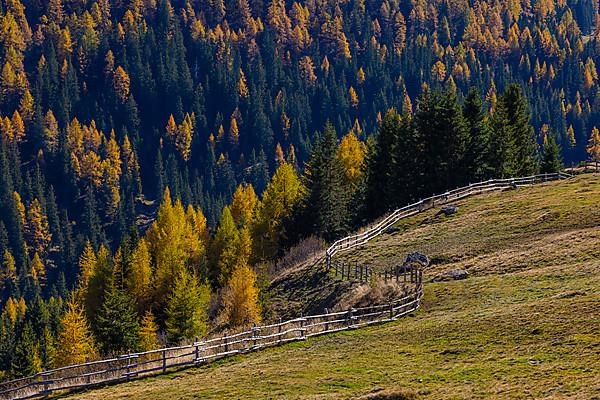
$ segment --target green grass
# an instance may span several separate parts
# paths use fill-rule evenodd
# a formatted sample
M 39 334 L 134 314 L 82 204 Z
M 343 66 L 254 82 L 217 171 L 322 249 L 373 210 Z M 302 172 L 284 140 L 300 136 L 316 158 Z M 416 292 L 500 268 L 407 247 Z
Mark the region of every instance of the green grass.
M 436 223 L 418 226 L 424 215 L 402 222 L 403 232 L 382 237 L 349 257 L 395 258 L 408 249 L 421 248 L 444 263 L 427 272 L 429 277 L 442 269 L 459 267 L 470 269 L 472 275 L 464 281 L 426 283 L 423 307 L 414 315 L 392 323 L 326 336 L 221 361 L 213 364 L 73 395 L 73 399 L 186 399 L 225 398 L 246 399 L 283 398 L 290 399 L 355 398 L 374 393 L 387 393 L 389 399 L 405 394 L 428 399 L 498 398 L 563 398 L 600 399 L 600 176 L 579 177 L 572 181 L 472 198 L 461 202 L 459 215 Z

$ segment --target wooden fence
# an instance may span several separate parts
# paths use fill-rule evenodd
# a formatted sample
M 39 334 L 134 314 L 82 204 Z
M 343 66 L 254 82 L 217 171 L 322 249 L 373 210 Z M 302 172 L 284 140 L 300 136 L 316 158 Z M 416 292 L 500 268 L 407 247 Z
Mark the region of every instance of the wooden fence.
M 402 297 L 389 303 L 303 317 L 268 325 L 256 326 L 246 331 L 199 341 L 186 345 L 124 355 L 115 358 L 102 360 L 45 371 L 30 377 L 14 380 L 0 384 L 0 399 L 28 399 L 47 396 L 54 393 L 90 387 L 96 385 L 127 381 L 135 378 L 163 372 L 178 367 L 203 364 L 227 356 L 247 353 L 268 347 L 305 339 L 309 337 L 361 327 L 395 320 L 416 310 L 419 306 L 423 293 L 421 267 L 401 267 L 404 277 L 401 281 L 406 283 Z
M 494 179 L 470 185 L 449 191 L 440 195 L 430 197 L 396 210 L 382 220 L 373 227 L 361 233 L 343 238 L 335 242 L 326 250 L 326 264 L 328 269 L 332 269 L 332 263 L 333 257 L 337 254 L 360 246 L 386 231 L 400 220 L 414 215 L 437 206 L 462 199 L 472 195 L 515 187 L 529 186 L 534 184 L 570 178 L 572 175 L 562 172 L 557 173 L 536 175 L 518 178 L 500 179 Z
M 583 166 L 584 172 L 590 171 L 595 172 L 600 172 L 600 161 L 587 161 Z
M 374 271 L 370 266 L 331 261 L 334 255 L 361 245 L 382 233 L 401 219 L 406 218 L 428 209 L 475 194 L 568 178 L 572 176 L 563 172 L 519 178 L 496 179 L 474 184 L 425 199 L 397 210 L 365 232 L 338 240 L 326 252 L 326 267 L 342 279 L 366 282 L 376 275 L 385 281 L 394 280 L 405 285 L 404 296 L 389 303 L 318 315 L 307 316 L 269 325 L 257 326 L 242 332 L 195 342 L 187 345 L 124 355 L 114 358 L 74 365 L 42 372 L 30 377 L 0 383 L 0 399 L 27 399 L 46 396 L 58 392 L 123 381 L 166 371 L 173 368 L 206 363 L 212 360 L 238 354 L 242 354 L 322 334 L 357 328 L 373 324 L 395 320 L 418 309 L 423 293 L 421 268 L 414 266 L 403 266 Z
M 331 262 L 329 271 L 336 277 L 342 280 L 349 280 L 364 283 L 370 282 L 374 278 L 384 282 L 394 282 L 406 285 L 411 284 L 421 286 L 423 269 L 406 266 L 396 266 L 381 268 L 373 268 L 372 266 L 356 262 L 344 262 L 335 260 Z

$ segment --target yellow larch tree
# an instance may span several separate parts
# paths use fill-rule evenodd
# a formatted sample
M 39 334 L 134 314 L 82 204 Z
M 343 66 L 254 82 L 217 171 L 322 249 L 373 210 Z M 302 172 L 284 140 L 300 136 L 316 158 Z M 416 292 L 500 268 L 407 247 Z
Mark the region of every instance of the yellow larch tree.
M 57 121 L 52 111 L 53 110 L 48 110 L 44 118 L 44 126 L 43 130 L 44 136 L 44 140 L 46 144 L 47 149 L 52 153 L 56 151 L 58 147 L 59 129 Z
M 18 143 L 20 143 L 24 141 L 25 137 L 25 126 L 22 118 L 21 117 L 20 113 L 16 110 L 13 114 L 11 120 L 13 130 L 14 138 Z
M 30 274 L 34 281 L 39 282 L 43 286 L 46 279 L 46 269 L 38 253 L 36 252 L 31 262 L 31 270 Z
M 256 211 L 256 208 L 259 202 L 258 198 L 251 184 L 240 184 L 237 188 L 232 197 L 231 209 L 231 213 L 235 223 L 238 228 L 248 226 L 253 223 Z
M 5 304 L 4 308 L 1 315 L 3 319 L 6 318 L 10 323 L 13 328 L 16 323 L 18 315 L 18 303 L 11 297 L 9 297 Z
M 75 300 L 80 304 L 84 304 L 86 300 L 90 280 L 94 273 L 96 266 L 97 258 L 91 243 L 87 241 L 78 262 L 79 271 L 77 287 L 74 296 Z
M 5 250 L 3 255 L 2 262 L 0 265 L 0 285 L 7 280 L 14 282 L 16 282 L 17 276 L 16 264 L 15 260 L 13 256 L 9 250 Z
M 131 255 L 130 265 L 126 281 L 127 288 L 132 297 L 135 299 L 138 306 L 138 310 L 144 310 L 148 303 L 151 293 L 151 281 L 152 277 L 151 262 L 151 257 L 146 240 L 143 237 L 138 243 Z
M 263 194 L 263 198 L 257 211 L 257 216 L 252 228 L 253 248 L 253 258 L 255 262 L 273 258 L 277 253 L 280 241 L 285 235 L 283 224 L 283 220 L 291 215 L 293 209 L 304 194 L 304 188 L 294 167 L 288 163 L 283 163 L 278 168 L 268 184 Z
M 277 143 L 275 150 L 275 160 L 279 166 L 284 163 L 285 163 L 285 156 L 282 148 L 280 143 Z
M 239 74 L 240 72 L 240 77 L 238 83 L 238 93 L 241 98 L 248 98 L 249 96 L 249 90 L 247 84 L 246 77 L 242 69 L 240 67 Z
M 256 285 L 256 274 L 248 265 L 240 265 L 234 271 L 223 293 L 223 305 L 220 316 L 225 323 L 230 327 L 237 327 L 246 326 L 261 322 L 261 312 L 258 300 L 259 294 L 259 290 Z
M 18 109 L 20 114 L 22 118 L 25 122 L 29 122 L 32 120 L 34 111 L 34 100 L 31 92 L 27 89 L 24 93 L 20 100 Z
M 147 311 L 144 315 L 141 321 L 140 328 L 140 349 L 143 351 L 148 351 L 153 350 L 158 348 L 160 344 L 158 334 L 158 330 L 159 328 L 157 324 L 154 316 L 151 311 Z
M 21 224 L 24 226 L 26 225 L 26 217 L 25 210 L 26 212 L 25 206 L 22 201 L 21 197 L 17 191 L 13 192 L 13 199 L 16 207 L 19 214 Z
M 359 100 L 358 95 L 355 89 L 351 86 L 350 87 L 348 91 L 350 104 L 355 108 L 357 108 L 359 103 Z
M 586 149 L 591 160 L 595 162 L 600 162 L 600 131 L 595 126 L 592 130 L 588 144 Z
M 117 97 L 123 104 L 129 98 L 130 90 L 130 80 L 129 76 L 125 70 L 120 66 L 115 70 L 113 79 L 114 87 Z
M 239 143 L 239 129 L 238 124 L 236 118 L 232 116 L 230 121 L 229 138 L 229 142 L 234 145 L 240 144 Z
M 363 173 L 365 161 L 366 145 L 357 138 L 353 131 L 352 131 L 343 137 L 339 145 L 337 156 L 341 163 L 344 169 L 345 176 L 348 182 L 352 184 L 357 184 Z
M 85 315 L 81 307 L 73 301 L 68 301 L 65 314 L 61 317 L 61 327 L 59 331 L 56 343 L 56 350 L 55 361 L 57 367 L 83 363 L 96 357 L 97 353 L 93 337 Z
M 25 229 L 26 239 L 28 245 L 31 251 L 35 253 L 45 254 L 52 239 L 52 234 L 50 233 L 48 221 L 47 217 L 44 212 L 38 199 L 34 199 L 28 207 Z

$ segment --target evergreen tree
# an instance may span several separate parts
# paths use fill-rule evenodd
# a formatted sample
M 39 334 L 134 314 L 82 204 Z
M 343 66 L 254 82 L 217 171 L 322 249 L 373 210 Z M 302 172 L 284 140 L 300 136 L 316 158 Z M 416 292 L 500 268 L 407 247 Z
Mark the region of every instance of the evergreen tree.
M 427 196 L 441 192 L 468 182 L 463 169 L 466 148 L 469 138 L 469 132 L 455 93 L 451 88 L 442 92 L 425 90 L 419 99 L 414 119 L 415 128 L 418 132 L 420 145 L 422 146 L 422 160 L 420 182 L 422 189 L 421 195 Z
M 332 240 L 340 236 L 348 231 L 350 221 L 348 208 L 349 198 L 344 186 L 345 175 L 343 166 L 337 157 L 338 146 L 335 131 L 331 124 L 327 122 L 323 137 L 318 139 L 315 145 L 309 161 L 306 166 L 305 183 L 307 194 L 303 204 L 300 220 L 308 224 L 306 233 L 312 232 L 328 240 Z
M 96 336 L 102 353 L 106 355 L 130 352 L 137 349 L 140 341 L 139 332 L 140 328 L 137 319 L 137 315 L 133 301 L 125 292 L 117 288 L 113 287 L 107 293 L 95 319 L 96 330 Z
M 240 240 L 239 230 L 236 228 L 234 220 L 229 207 L 227 205 L 223 210 L 220 222 L 211 246 L 211 278 L 215 284 L 222 286 L 226 284 L 234 269 L 237 262 L 237 257 Z
M 34 375 L 42 370 L 42 362 L 39 354 L 40 350 L 33 331 L 31 325 L 27 322 L 18 337 L 11 363 L 11 375 L 16 378 Z
M 192 274 L 183 268 L 175 281 L 175 285 L 168 301 L 166 311 L 166 324 L 167 338 L 170 343 L 175 344 L 187 339 L 191 339 L 205 336 L 207 332 L 207 324 L 208 320 L 207 309 L 210 296 L 210 290 L 208 286 L 204 284 L 199 284 L 197 277 Z
M 558 172 L 563 169 L 563 165 L 562 160 L 560 154 L 560 148 L 556 141 L 552 132 L 548 132 L 544 139 L 543 155 L 541 164 L 540 173 L 553 173 Z
M 519 85 L 511 83 L 499 99 L 493 116 L 491 150 L 496 174 L 503 177 L 508 176 L 525 176 L 538 172 L 538 148 L 533 129 L 530 123 L 530 116 L 527 102 Z
M 535 137 L 534 130 L 530 122 L 530 117 L 529 106 L 520 86 L 513 83 L 507 88 L 502 97 L 502 101 L 505 105 L 508 111 L 509 120 L 511 121 L 510 127 L 515 148 L 512 172 L 518 176 L 525 176 L 533 174 L 539 170 L 538 159 L 538 146 Z
M 477 88 L 472 87 L 469 91 L 464 103 L 463 110 L 463 114 L 470 134 L 465 156 L 464 165 L 465 171 L 469 180 L 474 181 L 480 181 L 491 176 L 490 155 L 490 131 L 488 123 L 488 119 L 483 107 L 482 101 Z
M 368 171 L 367 180 L 366 205 L 367 211 L 370 217 L 377 217 L 385 213 L 390 207 L 396 203 L 395 192 L 392 187 L 393 178 L 397 175 L 396 171 L 400 169 L 396 162 L 396 152 L 394 151 L 399 142 L 401 118 L 395 109 L 390 109 L 386 113 L 379 127 L 376 142 L 367 158 Z

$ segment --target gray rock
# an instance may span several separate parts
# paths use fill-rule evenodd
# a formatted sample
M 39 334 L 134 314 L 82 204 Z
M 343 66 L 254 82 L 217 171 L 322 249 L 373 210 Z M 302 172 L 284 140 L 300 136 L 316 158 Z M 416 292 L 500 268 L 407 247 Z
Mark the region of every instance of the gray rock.
M 436 282 L 456 280 L 461 280 L 465 279 L 469 277 L 468 271 L 464 270 L 448 270 L 432 278 L 432 282 Z
M 449 205 L 447 206 L 443 206 L 438 214 L 443 214 L 447 217 L 457 213 L 458 212 L 458 208 L 457 206 Z

